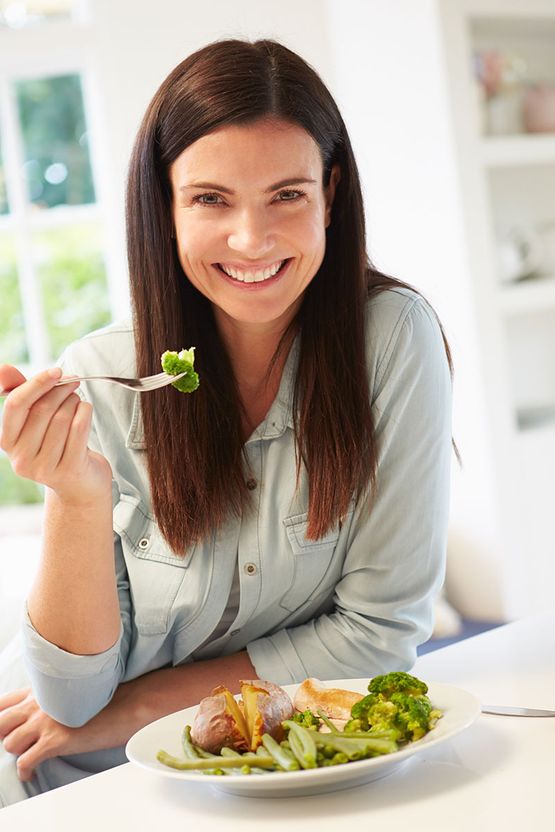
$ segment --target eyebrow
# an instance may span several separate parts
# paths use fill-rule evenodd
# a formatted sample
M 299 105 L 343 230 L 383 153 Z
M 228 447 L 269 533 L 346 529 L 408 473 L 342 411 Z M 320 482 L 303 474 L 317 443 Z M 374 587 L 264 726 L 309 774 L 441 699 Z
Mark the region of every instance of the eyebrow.
M 265 193 L 270 193 L 284 187 L 293 185 L 306 184 L 316 184 L 316 180 L 302 177 L 297 177 L 293 178 L 287 178 L 271 185 L 265 190 Z M 232 195 L 236 194 L 233 190 L 217 184 L 208 182 L 199 182 L 195 181 L 186 185 L 180 186 L 179 190 L 183 191 L 194 188 L 200 188 L 220 191 L 227 194 Z

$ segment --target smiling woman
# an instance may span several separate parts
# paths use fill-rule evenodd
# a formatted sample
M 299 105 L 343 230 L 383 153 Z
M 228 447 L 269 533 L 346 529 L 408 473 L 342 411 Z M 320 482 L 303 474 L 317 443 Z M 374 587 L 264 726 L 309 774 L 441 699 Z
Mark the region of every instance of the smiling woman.
M 123 761 L 123 745 L 141 725 L 197 702 L 219 684 L 236 693 L 240 678 L 287 684 L 307 678 L 369 677 L 392 670 L 408 670 L 431 630 L 433 599 L 443 580 L 451 450 L 449 353 L 433 311 L 413 289 L 375 270 L 367 258 L 360 182 L 348 134 L 336 104 L 316 72 L 300 57 L 274 40 L 214 42 L 187 57 L 164 81 L 146 111 L 131 157 L 127 196 L 128 251 L 134 318 L 97 330 L 69 347 L 62 361 L 66 374 L 144 376 L 158 372 L 161 353 L 193 344 L 201 386 L 188 397 L 170 387 L 140 396 L 88 382 L 54 387 L 61 370 L 46 371 L 27 381 L 14 367 L 0 367 L 0 386 L 8 390 L 0 444 L 18 475 L 47 485 L 44 548 L 24 624 L 25 669 L 12 649 L 8 671 L 22 686 L 0 698 L 0 733 L 7 755 L 0 769 L 0 800 L 6 804 Z

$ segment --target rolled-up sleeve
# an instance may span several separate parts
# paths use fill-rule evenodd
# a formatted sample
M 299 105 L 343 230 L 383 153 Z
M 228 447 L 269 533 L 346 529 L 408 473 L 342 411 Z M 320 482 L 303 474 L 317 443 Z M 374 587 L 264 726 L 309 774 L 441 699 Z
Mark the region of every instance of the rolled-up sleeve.
M 44 711 L 62 724 L 73 727 L 83 725 L 108 704 L 124 675 L 130 640 L 130 597 L 120 538 L 114 534 L 114 543 L 121 617 L 120 635 L 114 645 L 102 653 L 91 655 L 80 655 L 67 652 L 43 638 L 34 627 L 27 613 L 24 618 L 23 631 L 24 661 L 37 702 Z
M 333 612 L 249 643 L 246 648 L 259 676 L 285 685 L 309 676 L 326 679 L 370 676 L 392 670 L 409 670 L 415 662 L 417 646 L 429 637 L 433 624 L 433 601 L 444 579 L 452 449 L 451 422 L 451 378 L 440 327 L 430 307 L 422 299 L 413 297 L 403 308 L 388 339 L 374 379 L 373 409 L 378 458 L 376 489 L 372 499 L 358 501 L 350 528 L 341 577 L 335 588 Z

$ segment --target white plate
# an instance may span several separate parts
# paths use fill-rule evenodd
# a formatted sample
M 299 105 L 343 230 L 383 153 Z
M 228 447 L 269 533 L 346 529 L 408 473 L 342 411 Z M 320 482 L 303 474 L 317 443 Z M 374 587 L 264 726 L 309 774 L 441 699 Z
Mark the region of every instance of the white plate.
M 191 725 L 198 706 L 185 709 L 162 718 L 140 729 L 129 741 L 126 747 L 127 758 L 133 763 L 161 776 L 210 784 L 226 792 L 243 796 L 260 797 L 299 796 L 348 788 L 386 776 L 415 754 L 444 742 L 470 726 L 480 714 L 480 702 L 468 692 L 449 685 L 430 683 L 428 695 L 434 705 L 444 713 L 435 728 L 421 739 L 391 754 L 330 767 L 287 772 L 270 772 L 258 775 L 210 775 L 200 772 L 175 770 L 164 765 L 155 758 L 160 748 L 177 757 L 183 757 L 181 746 L 181 734 L 186 723 Z M 367 694 L 368 679 L 344 679 L 325 682 L 331 687 L 338 687 Z M 299 685 L 291 685 L 283 687 L 292 697 Z

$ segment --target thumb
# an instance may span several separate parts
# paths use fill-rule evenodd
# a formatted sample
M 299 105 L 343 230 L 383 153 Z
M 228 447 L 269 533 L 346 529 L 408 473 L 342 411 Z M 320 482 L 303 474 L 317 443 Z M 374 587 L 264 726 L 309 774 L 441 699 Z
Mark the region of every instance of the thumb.
M 6 364 L 0 365 L 0 389 L 11 391 L 26 381 L 25 377 L 16 367 Z

